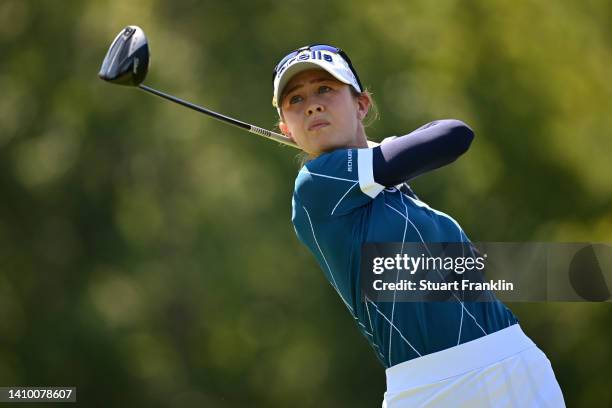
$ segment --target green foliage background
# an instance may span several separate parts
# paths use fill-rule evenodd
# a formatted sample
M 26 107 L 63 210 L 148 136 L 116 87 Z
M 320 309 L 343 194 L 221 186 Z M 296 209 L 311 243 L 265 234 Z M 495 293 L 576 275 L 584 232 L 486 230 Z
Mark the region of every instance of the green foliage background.
M 136 23 L 146 31 L 153 56 L 146 84 L 263 127 L 273 127 L 277 118 L 271 104 L 271 69 L 286 51 L 313 42 L 329 42 L 345 48 L 377 101 L 382 118 L 367 130 L 371 140 L 406 133 L 434 119 L 460 118 L 472 126 L 477 136 L 469 152 L 456 163 L 415 180 L 412 188 L 429 204 L 455 216 L 474 241 L 612 241 L 611 100 L 612 3 L 604 0 L 570 1 L 336 1 L 101 1 L 1 0 L 0 5 L 0 385 L 76 385 L 81 406 L 379 407 L 384 389 L 384 372 L 309 253 L 297 241 L 291 223 L 290 197 L 297 168 L 296 152 L 132 89 L 108 85 L 95 77 L 108 45 L 123 26 Z M 548 354 L 569 406 L 611 406 L 612 310 L 609 304 L 540 303 L 511 305 L 526 332 Z

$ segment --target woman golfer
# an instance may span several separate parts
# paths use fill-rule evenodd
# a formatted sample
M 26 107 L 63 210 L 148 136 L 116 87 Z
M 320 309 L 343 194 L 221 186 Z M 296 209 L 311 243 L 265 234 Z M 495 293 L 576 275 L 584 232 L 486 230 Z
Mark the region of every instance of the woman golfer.
M 563 407 L 564 399 L 547 357 L 522 331 L 514 314 L 498 300 L 486 302 L 464 302 L 459 297 L 445 302 L 379 302 L 360 295 L 360 265 L 362 245 L 369 242 L 403 242 L 407 243 L 470 242 L 455 219 L 419 200 L 403 182 L 452 162 L 468 149 L 473 137 L 473 131 L 459 120 L 440 120 L 426 125 L 409 134 L 378 145 L 369 144 L 362 122 L 372 105 L 371 96 L 364 89 L 347 55 L 338 48 L 319 44 L 301 48 L 286 55 L 275 67 L 273 104 L 279 112 L 281 131 L 297 143 L 308 156 L 295 181 L 292 220 L 298 237 L 315 256 L 325 275 L 344 303 L 386 370 L 387 388 L 382 407 Z

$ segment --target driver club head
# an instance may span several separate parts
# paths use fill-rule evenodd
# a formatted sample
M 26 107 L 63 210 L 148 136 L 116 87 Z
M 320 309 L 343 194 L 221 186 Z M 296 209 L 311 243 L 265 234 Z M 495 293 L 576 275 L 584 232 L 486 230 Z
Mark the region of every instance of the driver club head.
M 103 80 L 116 84 L 131 86 L 139 86 L 144 80 L 147 73 L 149 61 L 149 50 L 146 37 L 142 29 L 137 26 L 131 25 L 123 29 L 116 37 L 112 43 L 104 59 L 98 75 Z

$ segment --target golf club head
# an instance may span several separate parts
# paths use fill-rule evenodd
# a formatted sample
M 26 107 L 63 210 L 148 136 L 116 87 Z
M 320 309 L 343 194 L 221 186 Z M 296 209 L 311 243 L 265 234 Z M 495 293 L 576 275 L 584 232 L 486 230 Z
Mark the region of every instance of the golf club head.
M 110 47 L 104 59 L 98 75 L 103 80 L 116 84 L 132 86 L 137 86 L 143 82 L 147 73 L 149 61 L 149 51 L 146 37 L 142 29 L 137 26 L 130 25 L 126 27 L 117 35 Z

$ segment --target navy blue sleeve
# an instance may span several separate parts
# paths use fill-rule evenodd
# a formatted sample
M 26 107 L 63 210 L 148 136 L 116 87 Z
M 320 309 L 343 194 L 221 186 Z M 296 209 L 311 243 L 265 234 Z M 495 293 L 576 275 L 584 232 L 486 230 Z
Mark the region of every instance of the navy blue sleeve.
M 464 123 L 458 120 L 449 119 L 432 122 L 408 134 L 382 144 L 373 149 L 373 175 L 376 182 L 386 187 L 390 187 L 407 181 L 424 173 L 451 163 L 468 150 L 474 136 L 473 131 Z

